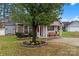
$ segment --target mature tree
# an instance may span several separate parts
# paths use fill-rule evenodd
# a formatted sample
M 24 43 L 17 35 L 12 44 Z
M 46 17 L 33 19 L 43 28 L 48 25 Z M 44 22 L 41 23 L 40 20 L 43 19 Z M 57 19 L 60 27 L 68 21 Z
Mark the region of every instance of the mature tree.
M 37 35 L 36 32 L 37 34 L 36 30 L 39 25 L 51 25 L 49 24 L 55 20 L 59 20 L 60 18 L 61 13 L 62 15 L 63 4 L 55 3 L 26 3 L 28 4 L 22 3 L 24 4 L 20 3 L 22 4 L 13 4 L 12 9 L 12 19 L 16 20 L 14 21 L 20 22 L 24 24 L 26 24 L 32 26 L 33 33 L 32 42 L 36 43 L 36 39 Z

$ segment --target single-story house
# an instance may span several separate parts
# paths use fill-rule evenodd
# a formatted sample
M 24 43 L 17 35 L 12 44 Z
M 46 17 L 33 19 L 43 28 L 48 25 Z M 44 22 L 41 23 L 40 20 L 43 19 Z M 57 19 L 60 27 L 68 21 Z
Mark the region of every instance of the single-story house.
M 0 35 L 6 35 L 11 34 L 15 34 L 15 30 L 16 28 L 14 23 L 8 22 L 5 23 L 5 22 L 1 23 L 0 24 Z
M 17 24 L 10 22 L 0 22 L 0 35 L 12 35 L 16 33 L 17 32 L 28 33 L 32 31 L 32 29 L 28 26 L 26 26 L 20 23 L 15 23 Z M 49 27 L 45 26 L 39 26 L 37 29 L 37 36 L 40 37 L 48 37 L 51 33 L 55 33 L 59 31 L 62 31 L 62 23 L 59 21 L 55 21 L 51 24 L 50 25 Z
M 79 21 L 73 21 L 71 22 L 62 22 L 64 25 L 63 30 L 69 32 L 79 32 Z

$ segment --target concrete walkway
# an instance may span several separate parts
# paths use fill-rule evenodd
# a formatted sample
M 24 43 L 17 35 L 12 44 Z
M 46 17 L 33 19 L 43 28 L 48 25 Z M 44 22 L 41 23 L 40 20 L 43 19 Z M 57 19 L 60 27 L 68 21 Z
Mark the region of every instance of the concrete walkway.
M 51 42 L 61 42 L 65 43 L 76 46 L 79 46 L 79 38 L 60 38 L 58 39 L 53 39 L 48 41 Z

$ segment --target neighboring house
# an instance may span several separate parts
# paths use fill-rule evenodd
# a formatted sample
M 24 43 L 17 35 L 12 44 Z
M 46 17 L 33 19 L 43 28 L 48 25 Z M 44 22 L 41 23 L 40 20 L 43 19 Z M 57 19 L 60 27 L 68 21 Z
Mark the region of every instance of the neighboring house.
M 64 31 L 73 32 L 79 32 L 79 21 L 74 21 L 70 22 L 63 22 L 64 25 L 64 29 L 63 27 Z
M 0 35 L 6 35 L 11 34 L 15 34 L 15 30 L 16 28 L 14 23 L 10 22 L 0 22 Z
M 16 24 L 12 22 L 0 22 L 0 35 L 13 35 L 17 32 L 25 33 L 24 32 L 24 28 L 23 24 Z
M 25 33 L 24 32 L 24 28 L 23 24 L 19 23 L 21 24 L 18 23 L 15 23 L 11 21 L 8 21 L 8 19 L 3 20 L 5 19 L 0 19 L 0 35 L 13 35 L 17 32 Z

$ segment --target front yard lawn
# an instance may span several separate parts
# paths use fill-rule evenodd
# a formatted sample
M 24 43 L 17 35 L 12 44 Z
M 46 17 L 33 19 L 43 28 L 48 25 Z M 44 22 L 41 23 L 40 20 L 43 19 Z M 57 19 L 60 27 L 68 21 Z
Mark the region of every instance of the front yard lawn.
M 79 37 L 79 32 L 62 32 L 62 36 L 65 37 Z
M 21 46 L 20 43 L 21 43 L 26 40 L 17 40 L 15 36 L 6 36 L 4 37 L 0 37 L 0 55 L 5 56 L 7 55 L 12 56 L 38 56 L 36 55 L 40 56 L 44 56 L 55 55 L 79 55 L 79 47 L 75 47 L 67 44 L 56 42 L 48 42 L 48 45 L 38 48 L 29 48 Z
M 13 42 L 17 41 L 17 38 L 14 36 L 0 36 L 0 42 Z

